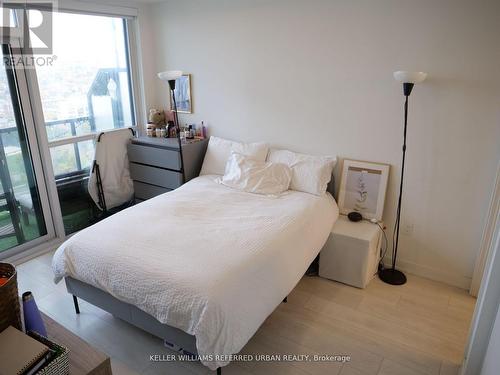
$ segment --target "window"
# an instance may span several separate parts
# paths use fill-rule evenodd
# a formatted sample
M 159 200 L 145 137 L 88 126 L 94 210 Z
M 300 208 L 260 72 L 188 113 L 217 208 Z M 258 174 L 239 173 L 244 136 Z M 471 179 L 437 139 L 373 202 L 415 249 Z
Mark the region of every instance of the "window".
M 126 20 L 122 18 L 58 12 L 53 14 L 53 45 L 54 63 L 36 67 L 36 71 L 45 125 L 66 234 L 72 233 L 85 227 L 96 220 L 96 212 L 87 190 L 87 180 L 94 153 L 94 142 L 96 134 L 109 129 L 135 126 L 135 119 L 131 85 L 131 74 L 129 60 L 127 27 Z
M 134 120 L 129 63 L 127 32 L 125 20 L 121 18 L 56 12 L 53 16 L 54 28 L 53 52 L 56 57 L 52 65 L 37 66 L 37 75 L 47 134 L 56 178 L 61 178 L 71 173 L 80 172 L 89 168 L 93 152 L 92 142 L 84 141 L 100 131 L 134 125 Z
M 83 2 L 65 2 L 66 8 L 52 12 L 50 1 L 38 5 L 20 1 L 9 3 L 10 9 L 0 7 L 0 55 L 2 61 L 0 71 L 0 259 L 11 256 L 51 239 L 75 232 L 102 218 L 88 193 L 88 178 L 95 150 L 94 146 L 98 133 L 110 129 L 135 126 L 135 112 L 131 74 L 135 58 L 129 56 L 129 25 L 134 32 L 137 13 L 133 8 L 95 4 L 87 5 Z M 55 183 L 47 183 L 46 177 L 51 173 L 44 166 L 52 161 Z M 52 198 L 57 192 L 62 216 Z M 94 12 L 102 12 L 102 16 L 86 14 L 90 10 Z

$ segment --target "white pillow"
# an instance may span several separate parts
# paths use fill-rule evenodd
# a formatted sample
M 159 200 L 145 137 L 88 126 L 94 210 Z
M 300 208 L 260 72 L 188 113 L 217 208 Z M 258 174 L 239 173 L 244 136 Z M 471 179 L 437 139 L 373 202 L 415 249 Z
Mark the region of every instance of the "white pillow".
M 290 190 L 294 190 L 308 193 L 320 196 L 326 192 L 327 186 L 331 179 L 332 173 L 336 163 L 336 157 L 319 156 L 315 156 L 296 153 L 286 150 L 277 150 L 271 149 L 268 156 L 268 161 L 287 164 L 292 169 L 292 178 L 290 186 Z
M 236 142 L 217 137 L 211 136 L 204 159 L 200 175 L 214 174 L 219 175 L 224 175 L 226 164 L 232 152 L 236 152 L 248 156 L 257 161 L 265 161 L 269 148 L 267 144 L 263 143 L 244 143 Z
M 233 152 L 230 157 L 226 165 L 225 174 L 220 180 L 223 185 L 240 190 L 252 193 L 270 195 L 277 195 L 288 190 L 291 180 L 292 173 L 289 167 L 285 164 L 268 162 L 254 160 L 241 154 Z

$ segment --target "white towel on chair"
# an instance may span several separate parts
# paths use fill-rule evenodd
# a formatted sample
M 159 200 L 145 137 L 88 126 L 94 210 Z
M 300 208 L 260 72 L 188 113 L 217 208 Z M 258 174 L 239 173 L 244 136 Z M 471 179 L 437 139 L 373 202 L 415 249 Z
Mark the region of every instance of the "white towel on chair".
M 134 192 L 133 183 L 130 177 L 129 162 L 127 152 L 127 146 L 133 136 L 132 132 L 130 128 L 109 131 L 101 134 L 99 141 L 96 140 L 93 167 L 95 162 L 99 165 L 99 169 L 104 193 L 106 208 L 109 209 L 116 207 L 132 199 Z M 99 204 L 96 169 L 92 168 L 89 179 L 88 190 L 91 197 L 99 208 L 103 209 Z

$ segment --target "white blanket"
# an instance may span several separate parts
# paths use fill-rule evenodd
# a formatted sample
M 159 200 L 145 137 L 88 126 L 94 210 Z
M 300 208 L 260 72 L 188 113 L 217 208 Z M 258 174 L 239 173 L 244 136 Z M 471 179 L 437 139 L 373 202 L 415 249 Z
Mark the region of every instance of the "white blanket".
M 301 192 L 291 191 L 279 197 L 271 197 L 238 191 L 216 183 L 215 176 L 203 176 L 190 181 L 177 190 L 161 195 L 125 210 L 75 234 L 58 249 L 53 260 L 53 268 L 58 281 L 65 276 L 70 276 L 104 290 L 122 301 L 132 304 L 153 316 L 161 322 L 195 335 L 197 347 L 202 363 L 213 370 L 230 362 L 224 356 L 239 352 L 264 321 L 296 285 L 323 246 L 338 215 L 338 207 L 329 193 L 321 197 Z

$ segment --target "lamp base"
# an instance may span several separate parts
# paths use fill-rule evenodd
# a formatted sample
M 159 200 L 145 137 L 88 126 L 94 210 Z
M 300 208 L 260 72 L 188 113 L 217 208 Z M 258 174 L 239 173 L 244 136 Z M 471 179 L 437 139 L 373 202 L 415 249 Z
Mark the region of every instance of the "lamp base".
M 389 268 L 391 269 L 386 269 L 379 271 L 378 275 L 380 279 L 386 283 L 393 285 L 401 285 L 405 284 L 407 280 L 405 274 L 395 269 Z

